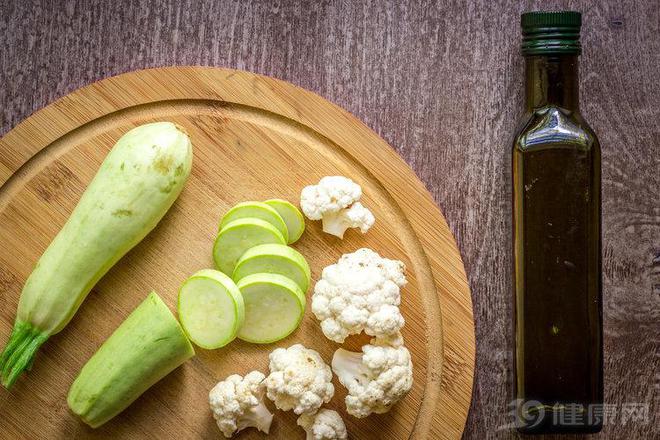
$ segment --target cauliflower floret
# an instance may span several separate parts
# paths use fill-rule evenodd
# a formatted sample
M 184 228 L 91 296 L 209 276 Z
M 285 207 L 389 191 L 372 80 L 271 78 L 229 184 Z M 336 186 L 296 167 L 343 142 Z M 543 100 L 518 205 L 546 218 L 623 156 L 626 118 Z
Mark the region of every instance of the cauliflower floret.
M 320 321 L 322 330 L 326 337 L 336 342 L 342 343 L 348 335 L 364 332 L 369 335 L 381 337 L 397 333 L 404 325 L 405 321 L 399 310 L 400 298 L 400 288 L 406 285 L 405 266 L 401 261 L 384 258 L 370 249 L 362 248 L 353 253 L 343 255 L 336 264 L 328 266 L 323 270 L 321 279 L 316 283 L 312 300 L 312 311 Z
M 323 231 L 332 235 L 342 238 L 345 232 L 348 228 L 359 228 L 363 234 L 367 232 L 375 222 L 375 218 L 371 212 L 360 203 L 356 202 L 349 208 L 326 214 L 323 218 Z
M 302 190 L 300 205 L 305 215 L 312 220 L 322 220 L 324 232 L 343 238 L 345 231 L 349 228 L 359 228 L 362 233 L 366 233 L 375 222 L 375 218 L 371 212 L 359 202 L 362 194 L 361 187 L 351 180 L 342 176 L 326 176 L 316 185 L 307 186 Z
M 348 438 L 346 427 L 341 417 L 336 411 L 327 409 L 322 409 L 315 414 L 303 414 L 297 419 L 297 424 L 302 427 L 307 432 L 306 440 L 344 440 Z
M 385 413 L 408 393 L 413 383 L 411 355 L 403 345 L 403 341 L 399 334 L 388 338 L 373 338 L 370 344 L 362 347 L 362 353 L 351 352 L 340 348 L 335 352 L 332 362 L 332 368 L 342 384 L 347 388 L 348 392 L 345 401 L 348 413 L 359 418 L 367 417 L 372 413 Z
M 235 433 L 245 428 L 254 427 L 268 434 L 272 420 L 273 415 L 263 403 L 263 398 L 265 393 L 264 374 L 258 371 L 252 371 L 243 378 L 239 375 L 235 374 L 218 383 L 209 393 L 209 401 L 212 412 L 218 426 L 226 438 L 230 438 Z
M 332 383 L 332 370 L 325 363 L 318 352 L 306 348 L 300 344 L 296 344 L 287 349 L 279 348 L 275 350 L 269 355 L 270 361 L 270 374 L 266 379 L 267 395 L 279 409 L 287 411 L 292 409 L 296 414 L 311 413 L 317 411 L 323 403 L 329 402 L 334 393 L 334 387 Z
M 350 179 L 343 176 L 326 176 L 321 179 L 317 185 L 309 185 L 302 190 L 301 197 L 301 207 L 305 215 L 312 220 L 321 220 L 324 214 L 331 212 L 337 212 L 348 207 L 359 200 L 362 194 L 361 187 Z

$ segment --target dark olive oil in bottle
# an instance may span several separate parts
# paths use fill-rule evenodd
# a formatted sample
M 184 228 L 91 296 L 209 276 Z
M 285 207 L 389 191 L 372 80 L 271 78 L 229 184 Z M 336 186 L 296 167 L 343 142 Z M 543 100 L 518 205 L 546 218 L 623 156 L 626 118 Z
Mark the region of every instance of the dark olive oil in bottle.
M 581 50 L 579 38 L 582 16 L 576 12 L 560 12 L 535 12 L 523 14 L 521 19 L 523 38 L 522 53 L 525 58 L 526 121 L 515 139 L 512 153 L 515 322 L 515 392 L 518 406 L 516 423 L 519 430 L 526 433 L 576 432 L 598 432 L 602 426 L 603 376 L 601 265 L 601 182 L 600 148 L 598 139 L 579 113 L 578 58 Z

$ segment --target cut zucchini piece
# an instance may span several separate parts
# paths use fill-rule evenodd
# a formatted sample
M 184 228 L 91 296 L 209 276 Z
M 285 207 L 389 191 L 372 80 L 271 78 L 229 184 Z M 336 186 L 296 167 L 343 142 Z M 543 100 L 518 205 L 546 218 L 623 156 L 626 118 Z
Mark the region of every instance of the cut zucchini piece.
M 297 241 L 302 235 L 305 229 L 305 223 L 303 215 L 298 208 L 286 200 L 280 199 L 273 199 L 263 202 L 275 209 L 283 219 L 288 229 L 288 244 L 291 244 Z
M 222 347 L 235 339 L 240 328 L 244 321 L 245 309 L 242 295 L 235 283 L 226 275 L 216 270 L 206 269 L 197 272 L 185 281 L 179 290 L 178 303 L 178 312 L 180 321 L 184 330 L 192 342 L 205 349 L 214 349 Z
M 286 245 L 274 244 L 265 244 L 251 248 L 244 253 L 238 261 L 234 270 L 232 277 L 236 282 L 247 276 L 257 273 L 266 273 L 279 274 L 287 277 L 297 283 L 304 294 L 307 290 L 311 281 L 311 275 L 309 266 L 303 255 L 296 250 Z
M 248 201 L 237 204 L 224 215 L 221 220 L 219 230 L 221 230 L 228 224 L 238 219 L 251 218 L 256 218 L 268 222 L 278 230 L 287 242 L 289 234 L 287 226 L 283 218 L 276 209 L 265 203 L 253 201 Z
M 238 334 L 238 338 L 248 342 L 263 344 L 279 341 L 292 333 L 299 325 L 304 315 L 305 303 L 305 296 L 295 282 L 283 275 L 261 273 L 247 276 L 240 280 L 237 284 L 243 296 L 245 307 L 245 321 Z
M 218 269 L 231 277 L 237 261 L 249 248 L 262 244 L 274 243 L 279 244 L 286 244 L 286 241 L 282 234 L 276 228 L 266 221 L 254 218 L 247 218 L 243 219 L 239 219 L 229 223 L 222 228 L 215 241 L 213 251 L 213 258 Z
M 120 325 L 85 364 L 70 388 L 67 399 L 68 407 L 87 424 L 93 428 L 99 427 L 124 410 L 144 392 L 154 384 L 195 354 L 193 347 L 173 314 L 156 293 L 152 292 Z

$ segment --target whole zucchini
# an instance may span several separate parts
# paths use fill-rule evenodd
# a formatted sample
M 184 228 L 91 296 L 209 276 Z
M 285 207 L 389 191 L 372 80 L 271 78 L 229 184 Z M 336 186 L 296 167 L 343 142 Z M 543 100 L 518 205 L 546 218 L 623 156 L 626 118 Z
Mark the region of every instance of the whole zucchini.
M 83 367 L 70 389 L 67 400 L 70 409 L 91 427 L 96 428 L 120 413 L 151 386 L 194 355 L 194 350 L 175 317 L 156 293 L 152 292 L 126 319 L 102 345 Z
M 22 290 L 15 323 L 11 336 L 0 358 L 0 371 L 3 386 L 9 388 L 26 368 L 30 367 L 37 350 L 52 335 L 60 331 L 69 322 L 92 287 L 122 256 L 139 242 L 153 229 L 177 198 L 191 171 L 192 159 L 192 147 L 189 137 L 178 127 L 169 121 L 141 125 L 122 136 L 107 156 L 66 223 L 40 258 Z

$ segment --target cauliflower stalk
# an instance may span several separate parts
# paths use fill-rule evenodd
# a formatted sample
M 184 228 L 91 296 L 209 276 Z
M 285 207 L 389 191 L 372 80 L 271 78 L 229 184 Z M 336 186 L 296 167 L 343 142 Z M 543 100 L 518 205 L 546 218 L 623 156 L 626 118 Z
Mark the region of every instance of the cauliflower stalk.
M 244 377 L 235 374 L 218 383 L 209 393 L 209 401 L 212 412 L 218 426 L 225 437 L 230 438 L 234 433 L 249 427 L 254 427 L 268 434 L 272 420 L 273 415 L 263 403 L 263 398 L 265 393 L 264 374 L 258 371 L 252 371 Z
M 287 411 L 292 410 L 297 414 L 314 413 L 325 403 L 329 402 L 334 393 L 334 387 L 332 383 L 332 372 L 329 366 L 325 364 L 318 352 L 306 348 L 299 343 L 286 349 L 282 348 L 275 349 L 269 356 L 270 360 L 270 374 L 266 379 L 267 397 L 272 400 L 279 409 Z
M 340 348 L 335 352 L 332 362 L 332 368 L 339 380 L 348 389 L 348 394 L 345 399 L 346 407 L 349 414 L 359 418 L 367 417 L 372 413 L 385 413 L 408 393 L 413 384 L 411 355 L 408 350 L 404 347 L 402 338 L 398 335 L 390 338 L 373 338 L 370 344 L 363 346 L 361 353 L 351 352 Z
M 314 414 L 304 414 L 299 417 L 297 423 L 300 426 L 306 431 L 306 440 L 344 440 L 348 438 L 346 427 L 341 417 L 336 411 L 327 409 L 322 409 Z
M 316 283 L 312 300 L 312 311 L 320 322 L 322 330 L 326 337 L 341 344 L 347 336 L 363 332 L 372 336 L 383 337 L 396 334 L 404 325 L 405 321 L 399 309 L 400 299 L 400 288 L 406 285 L 405 266 L 401 261 L 386 259 L 370 249 L 362 248 L 353 253 L 343 255 L 336 264 L 330 265 L 323 270 L 321 279 Z
M 304 188 L 301 194 L 301 207 L 305 215 L 312 220 L 322 220 L 324 232 L 343 238 L 345 231 L 350 228 L 359 228 L 362 233 L 366 233 L 376 221 L 371 211 L 358 202 L 362 194 L 361 187 L 350 179 L 342 176 L 326 176 L 316 185 L 311 185 Z

